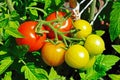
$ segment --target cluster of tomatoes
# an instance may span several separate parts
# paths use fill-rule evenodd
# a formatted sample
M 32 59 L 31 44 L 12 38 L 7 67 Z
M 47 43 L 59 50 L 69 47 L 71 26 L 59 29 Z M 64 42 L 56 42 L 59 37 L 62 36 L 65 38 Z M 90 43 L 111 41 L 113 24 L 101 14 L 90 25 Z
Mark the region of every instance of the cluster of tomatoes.
M 70 67 L 79 69 L 82 68 L 88 68 L 92 66 L 94 64 L 95 60 L 95 56 L 102 53 L 105 49 L 105 47 L 103 39 L 99 36 L 95 34 L 92 34 L 92 27 L 88 22 L 84 20 L 80 20 L 72 21 L 72 19 L 70 17 L 66 19 L 64 18 L 63 17 L 67 14 L 64 12 L 60 12 L 60 11 L 58 12 L 54 12 L 49 15 L 44 22 L 45 24 L 41 26 L 40 27 L 37 31 L 41 32 L 43 34 L 37 34 L 36 31 L 36 26 L 38 26 L 38 22 L 36 21 L 27 21 L 21 24 L 18 30 L 24 37 L 22 38 L 18 38 L 16 39 L 16 43 L 19 45 L 28 45 L 29 47 L 29 52 L 40 50 L 42 59 L 47 65 L 52 66 L 58 66 L 62 64 L 65 61 Z M 71 44 L 72 43 L 82 40 L 83 38 L 84 42 L 83 45 L 78 44 L 80 43 Z M 76 29 L 76 33 L 71 33 L 73 35 L 69 35 L 72 29 Z M 67 39 L 70 42 L 66 43 L 70 45 L 66 47 L 66 44 L 64 41 Z M 56 43 L 52 43 L 52 39 L 53 41 L 54 39 L 58 39 Z M 77 39 L 73 41 L 73 37 Z M 48 33 L 45 32 L 48 31 Z

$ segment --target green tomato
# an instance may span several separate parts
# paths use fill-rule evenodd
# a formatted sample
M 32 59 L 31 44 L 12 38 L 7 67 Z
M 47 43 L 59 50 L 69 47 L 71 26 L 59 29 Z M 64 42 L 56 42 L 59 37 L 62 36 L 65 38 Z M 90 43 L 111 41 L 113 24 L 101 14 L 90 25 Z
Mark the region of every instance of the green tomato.
M 88 36 L 85 42 L 84 46 L 88 51 L 90 55 L 97 55 L 103 53 L 103 52 L 105 49 L 105 44 L 102 38 L 99 36 L 95 34 L 92 34 Z
M 65 61 L 70 67 L 78 69 L 85 67 L 89 60 L 89 53 L 88 52 L 83 46 L 76 44 L 77 45 L 73 45 L 66 51 L 65 56 Z

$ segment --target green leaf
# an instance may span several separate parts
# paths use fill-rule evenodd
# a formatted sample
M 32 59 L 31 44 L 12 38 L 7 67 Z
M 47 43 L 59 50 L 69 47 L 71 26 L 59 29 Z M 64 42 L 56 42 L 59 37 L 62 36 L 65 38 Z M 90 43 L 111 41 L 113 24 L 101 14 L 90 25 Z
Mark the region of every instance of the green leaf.
M 112 45 L 112 46 L 120 55 L 120 45 Z
M 6 72 L 6 73 L 3 79 L 1 80 L 12 80 L 12 72 L 10 71 L 11 72 Z
M 48 77 L 49 79 L 50 80 L 65 80 L 65 77 L 58 75 L 56 71 L 55 71 L 53 67 L 52 66 Z
M 119 14 L 120 10 L 120 2 L 119 1 L 117 2 L 118 1 L 114 2 L 113 7 L 113 9 L 110 15 L 110 25 L 109 29 L 110 37 L 111 41 L 114 41 L 120 34 L 120 23 L 119 25 L 120 21 L 120 12 Z
M 0 54 L 0 55 L 4 55 L 8 53 L 6 51 L 2 51 L 1 49 Z
M 57 6 L 61 3 L 61 0 L 55 0 L 56 7 Z
M 84 72 L 80 73 L 81 79 L 82 80 L 96 80 L 106 75 L 106 72 L 111 69 L 114 64 L 115 66 L 115 64 L 120 58 L 114 55 L 98 55 L 96 59 L 96 61 L 93 67 L 86 70 L 86 72 Z
M 105 71 L 107 71 L 111 69 L 113 65 L 116 65 L 114 64 L 120 60 L 120 58 L 114 55 L 102 55 L 98 56 L 98 59 L 96 61 L 96 69 L 98 69 L 102 66 L 103 67 Z
M 120 80 L 120 74 L 110 74 L 108 75 L 111 79 L 112 80 Z
M 5 57 L 4 59 L 0 61 L 0 75 L 13 63 L 13 59 L 12 61 L 11 57 Z
M 95 31 L 97 35 L 101 36 L 106 32 L 102 30 L 101 30 L 97 30 Z
M 33 64 L 30 65 L 29 63 L 29 66 L 22 66 L 21 71 L 22 72 L 24 72 L 25 78 L 25 79 L 32 80 L 48 80 L 46 76 L 45 77 L 46 72 L 45 74 L 41 72 L 39 72 L 42 71 L 42 70 L 35 68 Z M 39 71 L 35 71 L 37 70 L 35 69 L 39 70 Z M 45 72 L 45 71 L 44 70 L 44 72 Z
M 20 32 L 19 33 L 17 29 L 11 27 L 7 27 L 6 29 L 5 27 L 5 32 L 10 35 L 16 38 L 23 38 L 23 36 Z
M 10 20 L 13 21 L 21 19 L 20 18 L 18 13 L 14 10 L 14 11 L 11 12 L 10 16 Z
M 9 21 L 8 23 L 8 27 L 16 28 L 16 30 L 19 26 L 19 22 L 17 21 Z
M 32 2 L 28 5 L 31 6 L 37 6 L 37 2 Z
M 30 11 L 30 18 L 33 19 L 37 19 L 38 18 L 38 14 L 37 10 L 33 9 L 29 9 Z
M 51 6 L 52 0 L 45 0 L 45 4 L 44 9 L 46 9 Z

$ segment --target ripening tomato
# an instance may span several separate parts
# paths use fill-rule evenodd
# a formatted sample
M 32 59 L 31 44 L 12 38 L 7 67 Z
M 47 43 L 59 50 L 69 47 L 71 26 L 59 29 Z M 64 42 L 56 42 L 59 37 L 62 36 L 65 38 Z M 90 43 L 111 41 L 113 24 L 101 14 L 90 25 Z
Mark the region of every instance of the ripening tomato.
M 81 30 L 76 33 L 76 37 L 81 38 L 85 38 L 90 34 L 92 33 L 92 27 L 89 22 L 88 22 L 85 20 L 79 20 L 81 19 L 77 20 L 73 23 L 75 28 Z
M 42 47 L 45 42 L 46 38 L 46 34 L 44 33 L 41 35 L 36 34 L 35 30 L 34 30 L 36 26 L 38 23 L 39 22 L 33 21 L 27 21 L 23 23 L 19 26 L 18 31 L 25 37 L 23 38 L 16 38 L 16 43 L 19 45 L 28 45 L 29 47 L 29 52 L 35 51 L 40 49 Z M 42 27 L 42 30 L 44 30 L 44 27 Z
M 48 65 L 51 66 L 57 66 L 61 65 L 64 61 L 64 57 L 65 53 L 66 50 L 64 49 L 65 47 L 64 43 L 61 42 L 57 44 L 53 44 L 49 42 L 46 42 L 41 51 L 43 61 Z
M 85 67 L 89 60 L 89 53 L 88 52 L 83 46 L 76 44 L 77 45 L 73 45 L 66 51 L 65 56 L 65 61 L 70 67 L 79 69 Z
M 88 36 L 85 42 L 84 46 L 88 51 L 90 55 L 97 55 L 103 53 L 103 52 L 105 49 L 105 44 L 102 38 L 99 36 L 95 34 L 92 34 Z
M 63 21 L 62 26 L 60 26 L 60 22 L 55 22 L 51 24 L 56 26 L 53 27 L 55 28 L 59 28 L 57 29 L 62 32 L 67 32 L 71 30 L 72 26 L 72 19 L 69 17 L 67 20 Z M 61 11 L 57 12 L 54 12 L 47 16 L 46 21 L 49 21 L 57 19 L 57 17 L 63 18 L 66 14 L 65 12 L 59 12 Z M 52 39 L 55 38 L 55 35 L 53 30 L 47 26 L 45 27 L 47 31 L 48 29 L 49 33 L 47 34 L 48 36 L 48 37 Z M 59 39 L 62 39 L 61 36 L 58 36 Z M 67 36 L 68 36 L 68 34 L 64 34 Z

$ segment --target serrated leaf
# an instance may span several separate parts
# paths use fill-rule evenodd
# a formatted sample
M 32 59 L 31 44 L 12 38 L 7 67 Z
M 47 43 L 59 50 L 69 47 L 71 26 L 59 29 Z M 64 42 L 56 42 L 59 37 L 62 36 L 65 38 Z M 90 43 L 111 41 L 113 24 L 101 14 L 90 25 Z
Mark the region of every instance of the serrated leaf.
M 50 6 L 52 2 L 52 0 L 45 0 L 45 4 L 44 9 L 47 9 L 49 6 L 50 8 Z
M 19 33 L 17 29 L 11 27 L 7 27 L 5 30 L 6 33 L 16 38 L 23 38 L 23 36 L 20 32 Z
M 12 80 L 12 72 L 10 71 L 11 72 L 6 72 L 6 73 L 3 79 L 1 80 Z
M 24 72 L 25 78 L 25 79 L 32 80 L 48 80 L 45 74 L 41 72 L 39 72 L 40 70 L 38 68 L 34 68 L 36 67 L 32 64 L 27 65 L 29 66 L 24 66 L 21 68 L 21 72 Z M 39 71 L 36 72 L 36 69 L 39 70 Z
M 21 71 L 22 72 L 24 72 L 25 78 L 25 79 L 32 80 L 39 80 L 30 70 L 27 66 L 22 66 Z
M 120 45 L 112 45 L 112 46 L 120 55 Z
M 88 68 L 86 72 L 79 73 L 79 74 L 81 78 L 81 80 L 96 80 L 105 75 L 102 73 L 97 72 L 95 69 L 91 68 L 89 68 L 89 70 Z
M 53 67 L 52 66 L 50 70 L 49 77 L 48 75 L 49 80 L 65 80 L 65 77 L 58 75 L 56 71 L 55 71 Z
M 110 25 L 109 29 L 110 37 L 111 41 L 114 41 L 120 34 L 120 23 L 119 25 L 120 21 L 120 12 L 119 14 L 120 10 L 120 2 L 116 2 L 118 1 L 114 2 L 113 7 L 113 9 L 110 15 Z
M 12 61 L 11 57 L 5 57 L 4 59 L 0 61 L 0 75 L 13 63 L 13 59 Z
M 120 58 L 114 55 L 100 55 L 97 60 L 96 65 L 99 65 L 95 68 L 99 68 L 100 66 L 104 67 L 104 70 L 107 71 L 112 68 L 113 65 L 116 65 L 114 64 L 120 60 Z
M 120 74 L 110 74 L 108 75 L 111 79 L 112 80 L 120 80 Z
M 47 78 L 48 76 L 47 70 L 46 72 L 44 69 L 40 68 L 36 68 L 35 71 L 37 74 L 42 74 L 46 76 Z
M 96 61 L 93 67 L 86 70 L 86 72 L 84 72 L 80 73 L 81 79 L 82 80 L 96 80 L 106 75 L 106 72 L 111 69 L 114 64 L 115 66 L 115 64 L 120 58 L 114 55 L 98 55 L 96 59 Z

